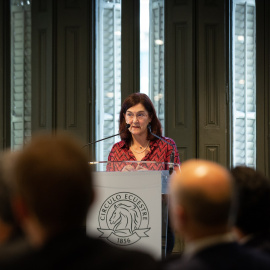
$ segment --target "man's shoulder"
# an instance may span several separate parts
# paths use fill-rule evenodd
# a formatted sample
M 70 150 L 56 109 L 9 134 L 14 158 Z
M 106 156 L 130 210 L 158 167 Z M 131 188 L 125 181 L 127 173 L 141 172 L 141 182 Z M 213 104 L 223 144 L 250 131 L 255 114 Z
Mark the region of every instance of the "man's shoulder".
M 116 246 L 108 243 L 103 240 L 95 238 L 89 238 L 89 251 L 94 244 L 95 248 L 91 257 L 93 258 L 89 261 L 94 269 L 106 269 L 113 268 L 121 270 L 127 269 L 132 270 L 138 270 L 136 269 L 145 270 L 149 270 L 153 269 L 154 270 L 158 269 L 159 265 L 156 259 L 149 254 L 148 253 L 133 249 L 128 249 Z
M 40 249 L 29 253 L 17 260 L 4 265 L 2 269 L 11 270 L 16 269 L 25 270 L 23 269 L 31 270 L 34 269 L 45 270 L 67 269 L 65 270 L 86 269 L 94 269 L 98 270 L 115 268 L 121 270 L 128 269 L 133 270 L 137 269 L 144 270 L 156 270 L 158 265 L 155 259 L 147 253 L 135 250 L 128 250 L 113 246 L 100 239 L 87 236 L 78 235 L 77 240 L 73 237 L 62 239 L 62 243 L 60 243 L 60 239 L 53 241 Z
M 116 246 L 114 246 L 100 239 L 92 238 L 91 238 L 89 242 L 90 245 L 94 244 L 96 248 L 95 247 L 95 252 L 101 254 L 101 256 L 105 255 L 104 258 L 105 260 L 118 261 L 118 260 L 122 262 L 137 264 L 137 265 L 148 264 L 150 265 L 156 261 L 153 256 L 146 252 L 141 251 L 136 249 L 128 249 Z
M 250 239 L 245 243 L 244 244 L 245 247 L 256 249 L 268 254 L 270 257 L 270 237 L 269 233 L 265 234 L 262 234 L 255 236 Z
M 127 269 L 133 270 L 138 269 L 143 270 L 158 269 L 159 265 L 157 260 L 153 256 L 146 252 L 141 251 L 136 249 L 128 249 L 116 246 L 108 243 L 100 239 L 94 238 L 89 238 L 89 244 L 94 244 L 96 248 L 95 249 L 95 264 L 98 265 L 96 269 L 100 269 L 98 267 L 102 261 L 103 267 L 102 265 L 101 269 L 108 267 L 109 268 L 114 268 L 122 270 Z
M 0 262 L 7 262 L 20 257 L 32 250 L 30 245 L 28 241 L 23 237 L 19 236 L 21 237 L 17 237 L 5 243 L 0 246 Z
M 254 266 L 261 266 L 261 269 L 270 269 L 270 258 L 264 254 L 256 250 L 249 249 L 234 242 L 230 243 L 219 244 L 212 247 L 206 249 L 194 256 L 195 261 L 197 259 L 210 262 L 213 264 L 220 264 L 220 261 L 223 261 L 223 266 L 230 267 L 230 266 L 247 267 L 246 269 L 258 269 Z
M 239 245 L 235 243 L 230 243 L 226 244 L 219 244 L 202 250 L 189 258 L 182 257 L 181 259 L 172 261 L 165 265 L 162 269 L 169 270 L 175 270 L 181 268 L 188 270 L 206 270 L 218 269 L 222 270 L 229 269 L 235 269 L 255 270 L 259 269 L 264 270 L 270 269 L 270 258 L 263 254 L 254 250 L 248 249 Z

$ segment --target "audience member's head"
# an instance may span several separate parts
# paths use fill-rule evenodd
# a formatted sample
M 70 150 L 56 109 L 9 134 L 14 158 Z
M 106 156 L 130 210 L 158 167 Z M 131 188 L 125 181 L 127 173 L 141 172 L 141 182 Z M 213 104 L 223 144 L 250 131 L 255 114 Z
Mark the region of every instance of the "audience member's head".
M 225 168 L 213 162 L 202 160 L 197 160 L 193 159 L 183 163 L 180 171 L 174 174 L 171 179 L 170 188 L 171 199 L 170 204 L 171 217 L 173 226 L 177 233 L 181 234 L 186 241 L 194 240 L 200 238 L 228 232 L 230 227 L 231 200 L 232 196 L 232 188 L 230 174 Z
M 33 136 L 32 140 L 21 152 L 18 156 L 15 166 L 15 185 L 16 191 L 14 199 L 15 210 L 25 231 L 34 245 L 42 245 L 46 239 L 58 233 L 84 226 L 88 210 L 93 200 L 93 191 L 91 175 L 87 158 L 77 141 L 73 137 L 64 134 L 58 135 L 41 135 Z
M 11 197 L 10 182 L 9 184 L 10 178 L 10 174 L 12 170 L 12 165 L 14 161 L 15 153 L 11 152 L 3 152 L 0 157 L 0 245 L 6 243 L 11 240 L 11 238 L 21 235 L 21 231 L 19 226 L 13 214 L 11 202 Z
M 244 166 L 237 166 L 231 170 L 232 175 L 234 179 L 236 204 L 237 212 L 234 224 L 238 231 L 237 232 L 239 237 L 248 235 L 266 232 L 270 230 L 270 182 L 268 178 L 264 176 L 259 172 L 251 168 Z

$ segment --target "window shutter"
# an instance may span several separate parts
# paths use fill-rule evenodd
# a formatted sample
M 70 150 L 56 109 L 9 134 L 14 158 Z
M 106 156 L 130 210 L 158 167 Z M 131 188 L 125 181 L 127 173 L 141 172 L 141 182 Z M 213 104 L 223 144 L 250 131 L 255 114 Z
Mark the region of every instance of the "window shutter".
M 118 122 L 121 105 L 121 35 L 121 6 L 120 1 L 102 2 L 97 0 L 98 12 L 98 23 L 97 54 L 97 109 L 99 110 L 97 114 L 98 119 L 97 120 L 98 126 L 96 135 L 98 139 L 104 138 L 113 135 L 118 132 Z M 96 144 L 97 150 L 97 158 L 99 161 L 103 160 L 107 160 L 110 151 L 114 143 L 119 140 L 119 137 L 114 137 Z
M 256 164 L 256 74 L 255 67 L 256 63 L 255 24 L 255 5 L 254 1 L 246 1 L 245 3 L 239 1 L 235 1 L 234 6 L 234 12 L 233 57 L 234 55 L 233 64 L 233 129 L 234 133 L 233 144 L 233 166 L 246 165 L 255 168 Z
M 30 1 L 11 1 L 11 149 L 17 149 L 21 147 L 23 143 L 30 139 L 31 135 L 31 12 Z
M 164 127 L 164 0 L 151 0 L 150 3 L 150 38 L 150 95 L 156 110 L 158 118 L 160 119 L 163 129 Z

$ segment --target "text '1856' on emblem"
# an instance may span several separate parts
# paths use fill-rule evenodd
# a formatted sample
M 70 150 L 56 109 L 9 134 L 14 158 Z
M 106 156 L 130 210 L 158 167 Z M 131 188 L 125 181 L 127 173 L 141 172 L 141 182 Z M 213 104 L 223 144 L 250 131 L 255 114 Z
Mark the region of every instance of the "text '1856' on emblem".
M 97 229 L 102 233 L 101 238 L 105 238 L 112 243 L 117 245 L 124 246 L 133 244 L 140 240 L 143 237 L 148 237 L 147 232 L 151 229 L 148 227 L 149 223 L 149 213 L 146 205 L 142 199 L 136 195 L 132 193 L 128 192 L 120 192 L 112 195 L 108 198 L 104 202 L 101 207 L 99 213 L 99 222 L 100 228 Z

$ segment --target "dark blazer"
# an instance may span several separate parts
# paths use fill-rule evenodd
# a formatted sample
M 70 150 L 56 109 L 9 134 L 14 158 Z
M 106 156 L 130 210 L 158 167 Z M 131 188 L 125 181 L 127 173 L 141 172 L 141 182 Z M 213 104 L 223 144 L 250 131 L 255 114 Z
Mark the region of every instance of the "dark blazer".
M 8 240 L 3 243 L 1 243 L 0 248 L 0 264 L 4 261 L 10 261 L 14 259 L 12 258 L 16 258 L 22 254 L 26 253 L 26 252 L 31 250 L 31 246 L 30 245 L 23 235 L 19 232 L 16 232 L 10 236 Z
M 254 248 L 267 253 L 270 257 L 270 233 L 260 233 L 262 234 L 257 234 L 255 235 L 251 238 L 245 243 L 243 245 L 250 248 Z
M 250 250 L 235 243 L 224 243 L 220 244 L 217 244 L 199 251 L 191 257 L 187 258 L 183 255 L 178 259 L 172 260 L 165 264 L 163 264 L 163 269 L 170 270 L 174 270 L 178 269 L 185 270 L 247 270 L 264 270 L 270 269 L 270 261 L 269 257 L 261 253 L 254 250 Z
M 143 270 L 153 270 L 157 269 L 157 263 L 150 255 L 137 251 L 133 251 L 112 246 L 101 240 L 86 236 L 85 231 L 74 231 L 53 238 L 44 245 L 41 249 L 30 252 L 26 255 L 20 257 L 15 260 L 8 262 L 4 265 L 0 265 L 0 269 L 14 269 L 57 270 L 61 269 L 70 270 L 75 270 L 91 269 L 95 270 L 108 269 L 117 269 L 122 270 L 126 269 Z

